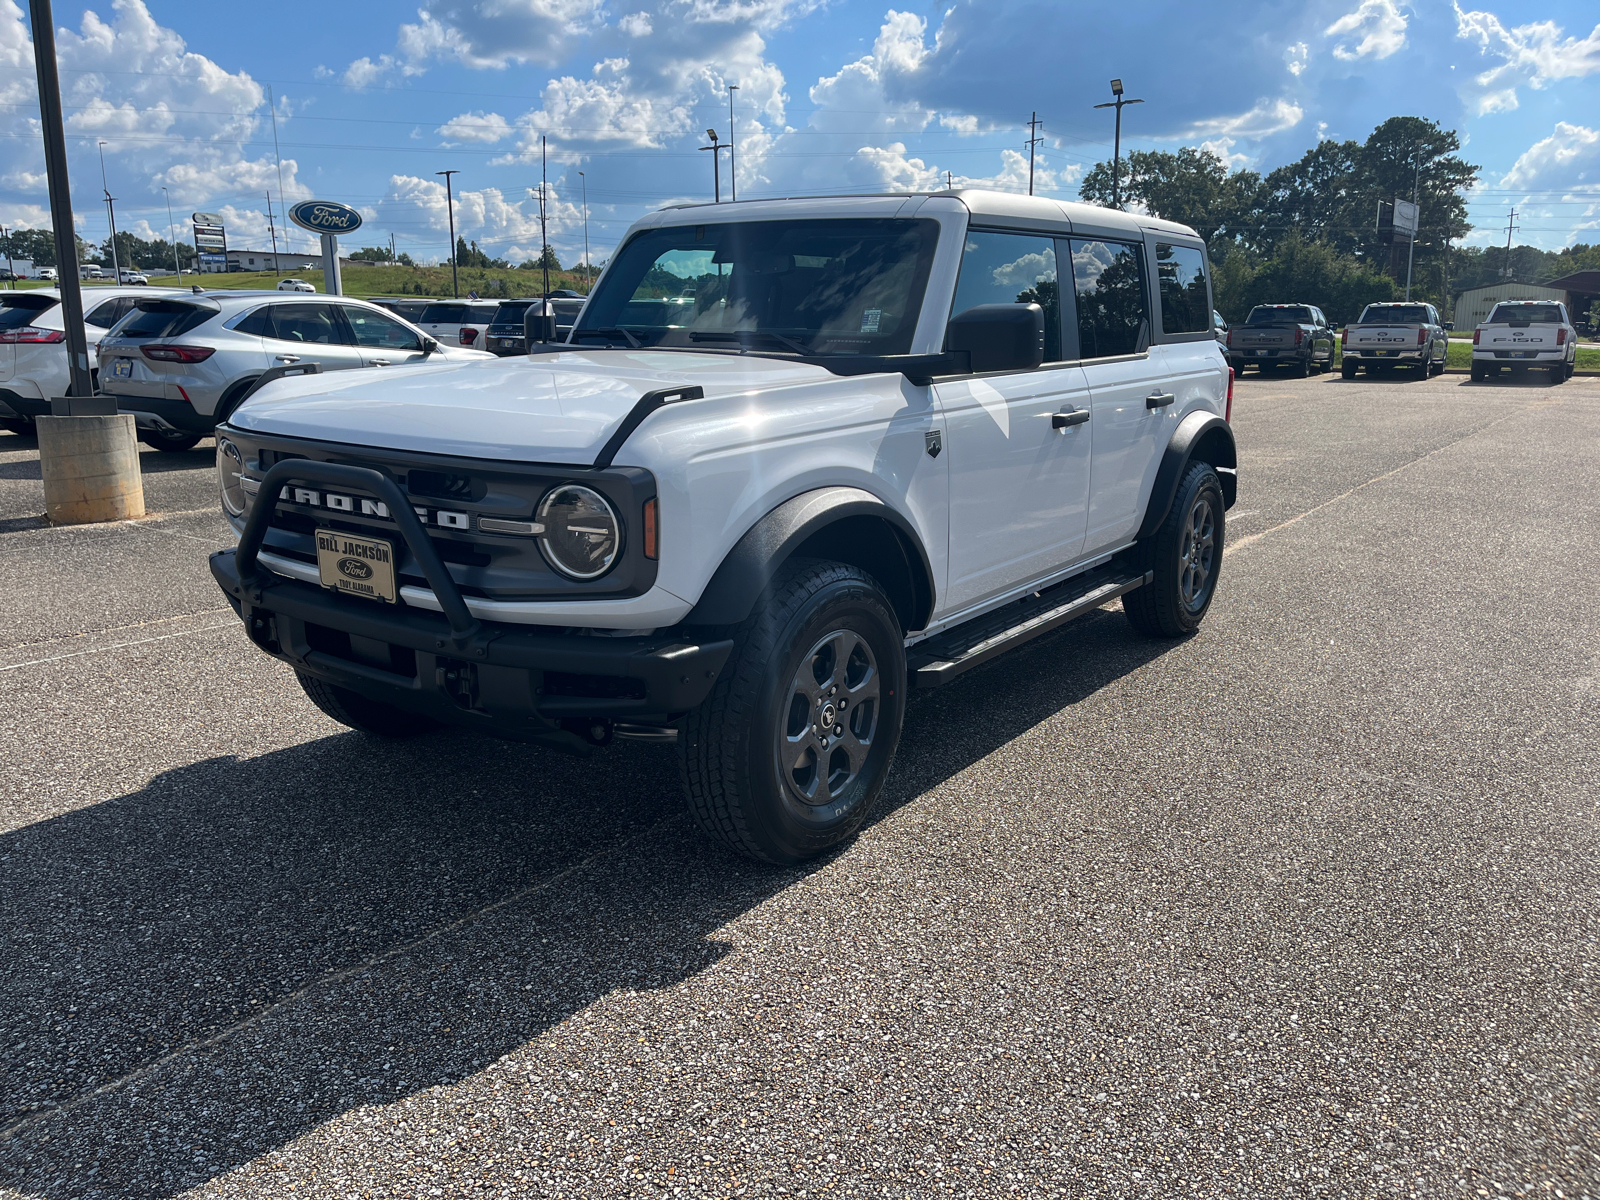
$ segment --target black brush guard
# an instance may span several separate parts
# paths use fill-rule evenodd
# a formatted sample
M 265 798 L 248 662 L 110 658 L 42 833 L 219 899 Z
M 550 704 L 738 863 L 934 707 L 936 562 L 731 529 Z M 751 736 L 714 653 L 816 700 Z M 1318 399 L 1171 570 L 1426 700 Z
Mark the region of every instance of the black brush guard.
M 600 637 L 476 619 L 398 483 L 379 470 L 294 458 L 273 466 L 263 479 L 236 549 L 211 554 L 211 572 L 239 613 L 253 642 L 270 655 L 361 694 L 460 724 L 509 723 L 530 734 L 529 723 L 548 725 L 570 718 L 670 719 L 702 702 L 732 650 L 731 639 L 703 640 L 672 631 L 645 637 Z M 440 605 L 442 614 L 344 596 L 324 588 L 277 575 L 260 564 L 259 557 L 280 490 L 289 483 L 318 483 L 364 493 L 384 502 Z M 349 657 L 313 646 L 331 634 L 351 646 Z

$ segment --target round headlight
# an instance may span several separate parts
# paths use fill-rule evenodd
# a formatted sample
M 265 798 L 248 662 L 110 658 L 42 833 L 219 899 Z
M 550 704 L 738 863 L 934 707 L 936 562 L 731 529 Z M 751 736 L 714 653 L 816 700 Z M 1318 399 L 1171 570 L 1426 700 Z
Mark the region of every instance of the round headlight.
M 591 488 L 574 484 L 556 487 L 543 498 L 536 517 L 545 528 L 539 542 L 550 564 L 568 577 L 583 580 L 597 578 L 611 568 L 620 552 L 622 540 L 622 525 L 605 497 Z
M 245 510 L 246 497 L 240 480 L 244 467 L 241 451 L 230 441 L 219 437 L 216 441 L 216 461 L 222 502 L 227 512 L 233 516 L 242 516 Z

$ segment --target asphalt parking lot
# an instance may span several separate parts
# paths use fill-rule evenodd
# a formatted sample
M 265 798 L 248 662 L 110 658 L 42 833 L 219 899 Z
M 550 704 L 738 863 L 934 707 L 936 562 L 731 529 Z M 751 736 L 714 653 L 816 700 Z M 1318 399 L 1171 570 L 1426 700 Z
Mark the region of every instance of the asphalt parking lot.
M 586 760 L 447 732 L 400 748 L 344 730 L 313 709 L 285 668 L 250 648 L 205 571 L 205 553 L 229 540 L 215 509 L 210 442 L 185 455 L 145 454 L 148 520 L 47 529 L 33 441 L 0 433 L 0 929 L 0 1194 L 8 1197 L 637 1195 L 1403 1197 L 1600 1194 L 1597 806 L 1600 795 L 1600 380 L 1473 382 L 1454 375 L 1427 381 L 1241 380 L 1234 405 L 1242 476 L 1218 602 L 1197 638 L 1151 644 L 1108 610 L 914 701 L 884 802 L 857 842 L 803 871 L 756 868 L 704 841 L 683 813 L 672 748 L 622 744 Z

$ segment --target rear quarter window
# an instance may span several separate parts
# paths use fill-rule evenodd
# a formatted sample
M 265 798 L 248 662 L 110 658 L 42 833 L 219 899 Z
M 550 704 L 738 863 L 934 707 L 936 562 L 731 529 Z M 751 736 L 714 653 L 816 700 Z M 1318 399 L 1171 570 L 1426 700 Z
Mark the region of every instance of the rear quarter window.
M 1205 253 L 1198 248 L 1162 243 L 1156 243 L 1156 263 L 1160 297 L 1162 330 L 1168 334 L 1209 332 L 1211 327 L 1211 310 L 1205 270 Z

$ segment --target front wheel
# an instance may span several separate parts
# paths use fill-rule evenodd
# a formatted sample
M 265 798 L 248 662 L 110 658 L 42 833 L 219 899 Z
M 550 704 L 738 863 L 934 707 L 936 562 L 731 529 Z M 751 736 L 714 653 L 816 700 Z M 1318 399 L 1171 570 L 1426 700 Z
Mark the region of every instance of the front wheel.
M 874 580 L 858 568 L 840 563 L 805 560 L 786 564 L 737 635 L 734 652 L 708 699 L 687 715 L 679 743 L 689 810 L 703 829 L 737 851 L 760 861 L 784 865 L 808 860 L 849 838 L 859 829 L 883 785 L 900 736 L 906 675 L 903 636 L 892 606 Z
M 1214 597 L 1222 559 L 1225 533 L 1224 504 L 1220 481 L 1214 469 L 1207 463 L 1194 463 L 1187 470 L 1165 521 L 1145 544 L 1145 565 L 1154 572 L 1152 581 L 1122 597 L 1125 614 L 1136 631 L 1149 637 L 1182 637 L 1197 631 Z
M 138 433 L 139 439 L 156 450 L 166 452 L 182 452 L 192 449 L 201 439 L 202 435 L 172 431 L 149 429 L 141 429 Z

